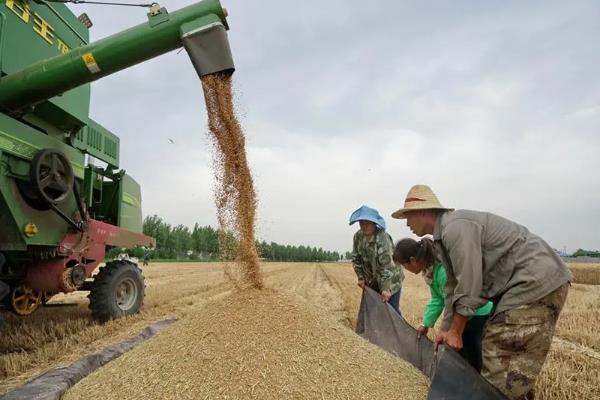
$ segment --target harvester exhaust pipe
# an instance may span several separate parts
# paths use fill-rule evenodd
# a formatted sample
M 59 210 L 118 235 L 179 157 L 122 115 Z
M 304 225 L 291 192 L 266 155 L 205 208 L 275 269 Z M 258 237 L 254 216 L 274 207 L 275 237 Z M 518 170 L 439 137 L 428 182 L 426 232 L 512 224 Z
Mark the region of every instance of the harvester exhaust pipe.
M 222 23 L 218 22 L 214 22 L 207 25 L 194 28 L 195 23 L 187 24 L 182 27 L 182 39 L 183 45 L 187 52 L 195 69 L 200 77 L 217 72 L 233 73 L 234 69 L 234 65 L 226 30 Z

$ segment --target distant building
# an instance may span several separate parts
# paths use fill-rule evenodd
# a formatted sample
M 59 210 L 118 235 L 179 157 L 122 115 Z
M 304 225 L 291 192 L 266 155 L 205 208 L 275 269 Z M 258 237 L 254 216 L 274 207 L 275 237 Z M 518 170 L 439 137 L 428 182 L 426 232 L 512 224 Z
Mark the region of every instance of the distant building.
M 570 255 L 564 250 L 560 250 L 553 248 L 554 251 L 561 257 L 567 257 Z

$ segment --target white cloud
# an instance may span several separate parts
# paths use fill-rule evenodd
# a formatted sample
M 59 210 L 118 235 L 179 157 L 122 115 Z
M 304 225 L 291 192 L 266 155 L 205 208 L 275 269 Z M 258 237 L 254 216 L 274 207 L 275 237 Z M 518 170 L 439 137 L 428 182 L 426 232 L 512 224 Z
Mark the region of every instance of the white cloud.
M 259 199 L 257 234 L 262 239 L 283 243 L 306 244 L 347 251 L 354 228 L 346 226 L 349 213 L 365 202 L 383 213 L 395 238 L 410 234 L 401 221 L 392 221 L 388 214 L 402 205 L 405 193 L 413 183 L 429 183 L 447 206 L 493 211 L 522 223 L 557 247 L 600 249 L 600 186 L 598 181 L 600 137 L 600 47 L 596 39 L 600 34 L 600 10 L 595 1 L 477 3 L 462 1 L 432 5 L 425 2 L 397 3 L 374 0 L 368 4 L 352 1 L 250 2 L 224 1 L 230 13 L 230 39 L 237 68 L 235 79 L 237 105 L 247 134 L 247 144 Z M 200 86 L 185 53 L 173 52 L 93 84 L 93 116 L 122 138 L 122 165 L 142 184 L 145 212 L 159 214 L 174 224 L 214 224 L 210 144 L 206 137 L 206 119 Z M 95 39 L 143 21 L 143 12 L 117 10 L 85 7 L 95 24 L 91 31 Z M 170 12 L 190 2 L 178 0 L 165 3 Z

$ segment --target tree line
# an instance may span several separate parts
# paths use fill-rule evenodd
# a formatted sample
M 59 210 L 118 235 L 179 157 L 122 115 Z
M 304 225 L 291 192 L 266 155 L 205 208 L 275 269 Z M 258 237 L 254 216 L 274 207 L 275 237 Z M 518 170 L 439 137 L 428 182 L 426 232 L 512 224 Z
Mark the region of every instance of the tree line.
M 300 246 L 283 245 L 273 242 L 267 243 L 264 241 L 257 243 L 257 250 L 261 258 L 272 261 L 296 261 L 303 262 L 326 261 L 336 261 L 340 259 L 340 253 L 333 251 L 329 251 L 314 247 L 300 245 Z
M 581 249 L 581 248 L 577 250 L 572 254 L 572 257 L 589 257 L 600 258 L 600 251 L 594 250 L 589 250 Z
M 114 258 L 125 251 L 131 257 L 143 258 L 146 253 L 153 259 L 183 259 L 213 261 L 220 259 L 219 250 L 219 230 L 209 226 L 202 226 L 195 222 L 193 229 L 181 224 L 173 227 L 156 214 L 145 218 L 143 222 L 143 233 L 156 239 L 156 248 L 151 250 L 140 248 L 124 250 L 120 248 L 111 249 L 106 258 Z M 260 258 L 269 261 L 297 261 L 301 262 L 336 261 L 340 259 L 340 253 L 333 251 L 328 251 L 321 248 L 299 245 L 301 246 L 284 245 L 273 242 L 257 241 L 256 246 Z

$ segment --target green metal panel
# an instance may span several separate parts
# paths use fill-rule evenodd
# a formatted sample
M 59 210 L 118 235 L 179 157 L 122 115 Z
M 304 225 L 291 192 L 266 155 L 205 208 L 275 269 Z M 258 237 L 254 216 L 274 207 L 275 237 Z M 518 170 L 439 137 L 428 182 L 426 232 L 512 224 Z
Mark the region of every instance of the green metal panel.
M 40 62 L 0 79 L 0 106 L 9 110 L 17 110 L 44 100 L 57 94 L 108 75 L 182 46 L 180 28 L 184 24 L 213 13 L 226 25 L 225 15 L 218 0 L 205 0 L 169 14 L 164 8 L 159 15 L 149 16 L 149 21 L 86 46 L 74 49 L 67 54 Z
M 0 221 L 3 225 L 0 236 L 0 251 L 17 250 L 25 250 L 27 245 L 33 245 L 56 246 L 62 239 L 67 231 L 68 226 L 60 217 L 50 210 L 43 211 L 34 209 L 27 204 L 22 197 L 6 161 L 10 156 L 3 154 L 1 159 L 4 161 L 0 167 L 0 205 L 2 209 L 0 213 Z M 58 207 L 68 215 L 72 215 L 76 210 L 76 204 L 72 197 Z M 24 227 L 30 223 L 36 224 L 39 233 L 32 237 L 26 237 L 23 232 Z
M 0 213 L 0 223 L 2 227 L 0 230 L 0 250 L 4 251 L 9 250 L 26 250 L 25 236 L 21 232 L 18 225 L 13 216 L 9 211 L 9 206 L 4 196 L 0 192 L 0 208 L 5 211 Z M 0 188 L 2 188 L 8 184 L 4 178 L 3 167 L 0 166 Z
M 1 77 L 2 68 L 3 54 L 3 50 L 4 44 L 3 46 L 4 40 L 4 27 L 5 23 L 4 21 L 5 19 L 2 13 L 0 13 L 0 75 Z
M 77 148 L 105 162 L 114 168 L 119 168 L 120 139 L 115 135 L 102 126 L 89 118 L 87 125 L 77 132 L 77 133 L 72 139 L 72 144 Z
M 119 218 L 118 225 L 121 227 L 134 232 L 142 232 L 143 228 L 141 200 L 141 193 L 140 186 L 133 178 L 128 175 L 124 175 L 121 181 Z
M 4 61 L 2 65 L 2 73 L 7 74 L 16 72 L 36 62 L 59 55 L 65 54 L 71 49 L 79 47 L 89 42 L 89 33 L 87 29 L 64 4 L 41 4 L 27 0 L 0 0 L 0 12 L 6 20 L 6 26 L 5 30 L 6 42 L 4 48 Z
M 2 197 L 0 212 L 0 220 L 4 232 L 10 232 L 6 238 L 0 234 L 0 250 L 24 250 L 24 245 L 55 245 L 59 243 L 67 229 L 67 224 L 52 211 L 40 211 L 29 206 L 23 199 L 16 185 L 16 179 L 28 181 L 29 164 L 36 152 L 43 148 L 53 148 L 62 151 L 71 162 L 75 175 L 82 180 L 84 172 L 84 155 L 72 147 L 59 140 L 34 129 L 4 114 L 0 114 L 0 150 L 1 154 L 0 173 L 0 197 Z M 76 205 L 73 198 L 69 198 L 65 203 L 58 206 L 68 215 L 72 215 L 76 210 Z M 24 226 L 29 223 L 35 223 L 40 233 L 28 239 L 23 233 Z
M 78 178 L 83 179 L 84 171 L 84 154 L 70 146 L 55 138 L 37 130 L 19 121 L 4 114 L 0 113 L 0 150 L 26 160 L 31 160 L 37 151 L 44 148 L 53 148 L 61 150 L 70 160 L 74 170 L 75 174 Z
M 76 48 L 89 42 L 89 33 L 87 29 L 64 4 L 39 4 L 33 1 L 25 0 L 0 0 L 0 18 L 6 21 L 3 30 L 4 45 L 2 49 L 2 56 L 1 70 L 2 74 L 11 74 L 39 61 L 67 53 L 71 49 Z M 57 119 L 61 118 L 71 123 L 69 127 L 76 126 L 70 119 L 84 121 L 89 113 L 90 88 L 88 84 L 72 90 L 51 99 L 46 107 L 46 114 Z

